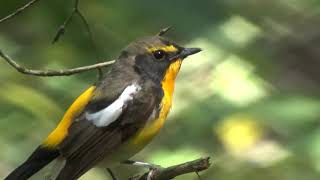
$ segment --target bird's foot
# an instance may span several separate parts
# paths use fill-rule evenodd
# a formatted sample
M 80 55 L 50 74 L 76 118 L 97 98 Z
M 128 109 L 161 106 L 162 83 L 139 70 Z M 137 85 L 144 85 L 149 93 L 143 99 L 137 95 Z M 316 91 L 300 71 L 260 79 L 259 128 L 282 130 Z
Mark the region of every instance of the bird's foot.
M 125 164 L 137 166 L 147 168 L 151 170 L 155 170 L 163 168 L 159 165 L 154 164 L 150 163 L 143 162 L 130 160 L 126 160 L 126 161 L 121 162 L 124 164 Z

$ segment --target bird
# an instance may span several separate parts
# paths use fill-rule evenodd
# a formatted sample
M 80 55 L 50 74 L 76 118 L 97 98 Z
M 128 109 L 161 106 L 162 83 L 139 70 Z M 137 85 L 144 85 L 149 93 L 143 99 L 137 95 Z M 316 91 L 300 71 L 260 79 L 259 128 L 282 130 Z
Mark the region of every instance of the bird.
M 172 105 L 172 101 L 176 78 L 184 59 L 193 54 L 200 52 L 201 48 L 189 48 L 183 47 L 163 36 L 166 31 L 165 29 L 156 35 L 148 36 L 138 39 L 134 41 L 121 51 L 120 55 L 112 66 L 110 72 L 106 74 L 81 94 L 70 106 L 56 127 L 23 163 L 8 175 L 4 180 L 21 180 L 28 179 L 52 161 L 57 159 L 58 165 L 54 179 L 58 180 L 73 180 L 77 179 L 92 168 L 101 165 L 109 167 L 122 162 L 134 164 L 139 164 L 129 159 L 145 147 L 159 132 L 166 120 Z M 142 164 L 151 165 L 146 163 L 139 163 Z

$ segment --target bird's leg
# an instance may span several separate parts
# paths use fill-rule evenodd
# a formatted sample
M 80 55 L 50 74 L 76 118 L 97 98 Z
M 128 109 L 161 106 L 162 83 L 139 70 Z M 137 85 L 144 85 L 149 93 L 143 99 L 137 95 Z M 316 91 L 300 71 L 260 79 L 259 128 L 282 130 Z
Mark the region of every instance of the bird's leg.
M 149 169 L 149 172 L 146 179 L 149 180 L 151 180 L 154 173 L 158 170 L 162 168 L 160 165 L 155 165 L 157 164 L 148 163 L 139 161 L 129 160 L 125 160 L 127 161 L 123 161 L 122 164 L 125 164 L 132 165 L 140 167 L 147 168 Z
M 130 160 L 126 160 L 121 163 L 123 164 L 133 165 L 135 166 L 147 168 L 152 170 L 153 169 L 159 169 L 163 168 L 159 165 L 154 164 L 150 163 L 143 162 L 139 161 Z
M 108 172 L 112 179 L 113 180 L 119 180 L 115 175 L 111 169 L 110 168 L 106 168 Z
M 197 171 L 195 172 L 199 180 L 203 180 L 202 179 L 198 172 Z

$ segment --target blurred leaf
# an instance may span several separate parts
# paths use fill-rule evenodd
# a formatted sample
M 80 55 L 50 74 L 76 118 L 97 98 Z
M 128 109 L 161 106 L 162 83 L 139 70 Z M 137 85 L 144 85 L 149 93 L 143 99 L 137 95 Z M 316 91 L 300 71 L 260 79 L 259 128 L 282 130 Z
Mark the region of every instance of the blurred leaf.
M 52 100 L 41 92 L 35 89 L 30 88 L 22 85 L 10 83 L 4 83 L 0 85 L 2 89 L 6 89 L 0 95 L 1 99 L 7 101 L 5 102 L 11 103 L 19 107 L 28 111 L 32 114 L 34 115 L 36 120 L 43 123 L 46 126 L 52 123 L 52 119 L 49 118 L 54 117 L 55 117 L 62 114 L 61 110 L 57 104 Z

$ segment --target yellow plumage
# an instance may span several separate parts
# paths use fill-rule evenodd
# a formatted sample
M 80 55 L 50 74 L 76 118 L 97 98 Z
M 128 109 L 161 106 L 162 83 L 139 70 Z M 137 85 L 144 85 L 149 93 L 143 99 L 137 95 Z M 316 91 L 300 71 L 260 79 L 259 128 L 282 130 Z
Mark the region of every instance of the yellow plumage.
M 159 117 L 155 120 L 150 121 L 143 129 L 139 131 L 135 137 L 129 142 L 129 146 L 134 149 L 138 148 L 139 149 L 143 148 L 146 144 L 150 142 L 154 136 L 158 133 L 163 126 L 171 107 L 172 103 L 172 98 L 174 89 L 175 79 L 180 69 L 182 62 L 181 58 L 172 63 L 166 72 L 164 79 L 161 83 L 164 94 L 161 103 L 161 108 L 159 113 Z M 95 87 L 96 86 L 92 86 L 79 96 L 69 108 L 56 128 L 51 132 L 47 138 L 41 145 L 48 148 L 54 148 L 61 143 L 68 133 L 68 129 L 72 123 L 73 119 L 80 113 L 81 113 L 89 101 L 93 94 Z M 171 45 L 160 48 L 166 51 L 175 51 L 178 49 Z M 156 47 L 148 49 L 151 51 Z
M 163 126 L 169 112 L 172 105 L 172 99 L 174 88 L 175 80 L 181 66 L 182 61 L 183 60 L 179 59 L 178 60 L 170 65 L 161 84 L 163 89 L 164 95 L 161 102 L 160 110 L 158 119 L 152 121 L 148 124 L 133 138 L 131 143 L 129 145 L 133 148 L 139 147 L 143 148 L 148 142 L 152 140 L 152 139 L 160 130 Z
M 84 108 L 87 104 L 92 96 L 95 88 L 95 86 L 92 86 L 89 88 L 77 98 L 74 102 L 69 108 L 64 115 L 62 119 L 56 128 L 51 132 L 47 138 L 42 144 L 42 146 L 49 148 L 54 148 L 61 143 L 68 133 L 68 129 L 72 123 L 74 118 L 82 112 Z

